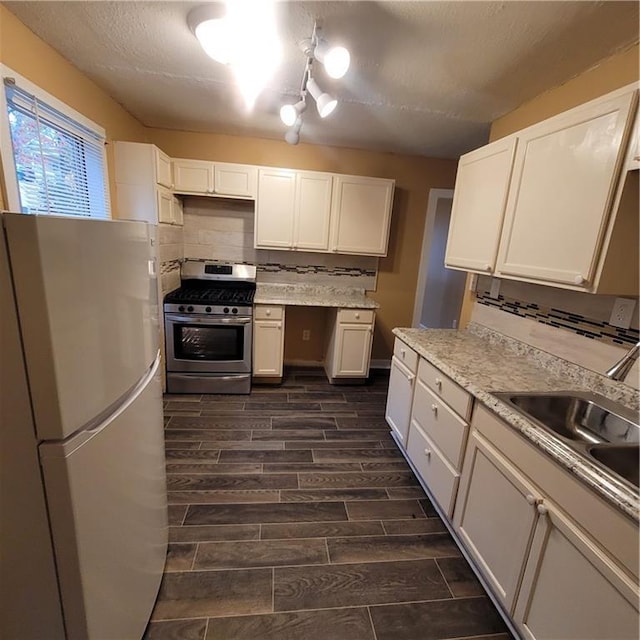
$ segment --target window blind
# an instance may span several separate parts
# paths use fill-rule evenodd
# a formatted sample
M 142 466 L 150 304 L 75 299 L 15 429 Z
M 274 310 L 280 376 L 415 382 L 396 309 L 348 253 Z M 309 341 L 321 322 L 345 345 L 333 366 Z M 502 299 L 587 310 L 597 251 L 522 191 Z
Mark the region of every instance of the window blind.
M 13 155 L 22 212 L 102 218 L 110 218 L 104 155 L 104 137 L 17 86 L 11 77 L 4 80 Z

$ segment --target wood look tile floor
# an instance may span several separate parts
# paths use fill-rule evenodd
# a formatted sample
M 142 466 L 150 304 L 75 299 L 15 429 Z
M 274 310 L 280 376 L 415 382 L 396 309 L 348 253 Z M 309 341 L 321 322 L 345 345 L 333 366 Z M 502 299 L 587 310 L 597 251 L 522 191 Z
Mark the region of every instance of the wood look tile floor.
M 165 422 L 170 528 L 170 542 L 163 582 L 144 640 L 429 640 L 460 639 L 511 640 L 511 635 L 470 569 L 389 434 L 384 417 L 388 377 L 378 372 L 363 386 L 330 386 L 321 369 L 290 369 L 280 387 L 254 386 L 250 396 L 181 395 L 165 397 Z

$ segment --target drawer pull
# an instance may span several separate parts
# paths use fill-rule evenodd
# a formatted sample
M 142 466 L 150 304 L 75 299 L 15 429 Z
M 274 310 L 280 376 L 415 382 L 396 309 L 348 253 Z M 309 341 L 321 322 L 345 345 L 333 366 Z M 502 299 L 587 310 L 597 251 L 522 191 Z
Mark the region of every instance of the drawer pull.
M 279 321 L 276 325 L 276 328 L 281 329 L 282 327 L 282 325 Z
M 537 509 L 538 513 L 542 516 L 545 516 L 548 512 L 548 508 L 543 504 L 541 503 L 537 505 Z
M 430 449 L 426 448 L 425 450 L 424 448 L 424 455 L 428 458 L 430 458 L 431 454 L 432 453 Z
M 415 375 L 413 374 L 409 374 L 407 377 L 407 381 L 411 383 L 415 379 Z
M 268 309 L 265 311 L 265 315 L 269 316 L 271 315 L 271 311 L 272 310 Z
M 406 350 L 404 349 L 400 349 L 400 352 L 403 359 L 405 358 L 406 354 Z
M 532 494 L 527 494 L 525 497 L 528 504 L 532 505 L 536 505 L 538 501 Z
M 442 381 L 440 378 L 436 378 L 435 380 L 435 384 L 439 391 L 442 389 Z
M 436 404 L 432 404 L 431 407 L 431 409 L 435 416 L 437 416 L 438 411 L 438 407 Z
M 355 313 L 355 318 L 358 319 L 360 318 L 360 314 L 359 313 Z

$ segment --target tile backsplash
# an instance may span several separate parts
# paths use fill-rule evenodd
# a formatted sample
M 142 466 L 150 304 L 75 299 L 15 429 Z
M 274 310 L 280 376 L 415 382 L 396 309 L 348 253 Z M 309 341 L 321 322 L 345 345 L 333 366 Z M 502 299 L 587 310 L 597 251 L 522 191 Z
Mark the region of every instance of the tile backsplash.
M 482 276 L 478 281 L 475 303 L 495 308 L 508 313 L 554 327 L 570 331 L 580 336 L 619 346 L 632 345 L 639 341 L 637 304 L 631 328 L 623 330 L 608 323 L 614 300 L 614 296 L 600 296 L 511 281 L 502 280 L 500 294 L 497 299 L 489 297 L 491 278 Z
M 294 251 L 263 250 L 254 248 L 254 201 L 216 199 L 200 197 L 186 197 L 184 201 L 183 258 L 188 259 L 202 259 L 239 262 L 257 265 L 258 282 L 277 282 L 289 284 L 301 283 L 363 288 L 367 290 L 375 290 L 378 266 L 378 258 L 369 256 L 356 256 Z

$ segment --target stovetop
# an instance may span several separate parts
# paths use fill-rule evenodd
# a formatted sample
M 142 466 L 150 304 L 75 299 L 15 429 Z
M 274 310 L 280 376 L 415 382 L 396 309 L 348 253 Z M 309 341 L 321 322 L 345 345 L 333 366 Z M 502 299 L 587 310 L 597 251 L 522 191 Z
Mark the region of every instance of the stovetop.
M 220 287 L 218 282 L 215 287 L 209 283 L 205 283 L 209 286 L 202 286 L 184 285 L 165 296 L 165 303 L 179 304 L 182 303 L 190 304 L 245 305 L 251 305 L 255 294 L 255 287 L 239 288 L 237 284 L 229 287 Z

